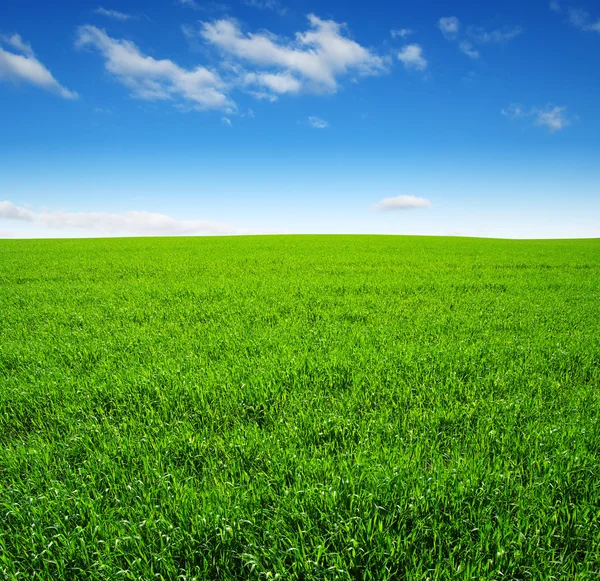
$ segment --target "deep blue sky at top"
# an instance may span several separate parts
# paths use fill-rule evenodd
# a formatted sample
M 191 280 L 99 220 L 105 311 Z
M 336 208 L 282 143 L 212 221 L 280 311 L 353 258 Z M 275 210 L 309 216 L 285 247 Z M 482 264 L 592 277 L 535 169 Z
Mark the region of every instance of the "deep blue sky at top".
M 366 232 L 488 235 L 495 236 L 600 236 L 600 74 L 600 6 L 593 0 L 549 1 L 424 0 L 420 2 L 268 0 L 176 0 L 68 1 L 4 0 L 0 9 L 1 49 L 28 59 L 27 49 L 17 47 L 14 34 L 34 52 L 32 57 L 52 75 L 55 86 L 14 69 L 24 61 L 0 62 L 0 199 L 11 203 L 0 214 L 0 236 L 102 234 L 109 221 L 85 221 L 65 230 L 57 217 L 71 212 L 121 214 L 134 209 L 172 216 L 174 234 L 184 220 L 207 220 L 249 232 Z M 311 51 L 314 45 L 300 46 L 294 35 L 319 29 L 307 19 L 309 15 L 340 24 L 339 36 L 355 42 L 366 55 L 333 71 L 333 84 L 317 81 L 302 69 L 285 66 L 268 56 L 250 57 L 202 33 L 219 21 L 235 25 L 238 39 L 254 34 L 270 40 L 273 49 Z M 189 72 L 200 65 L 218 77 L 223 105 L 200 103 L 172 84 L 179 71 Z M 129 41 L 142 57 L 171 62 L 167 74 L 111 68 L 103 43 Z M 291 85 L 273 87 L 257 78 L 269 74 Z M 127 223 L 117 233 L 153 232 Z M 408 196 L 395 203 L 372 209 L 382 199 Z M 407 208 L 414 199 L 426 200 L 430 207 Z M 29 209 L 16 217 L 14 207 Z M 111 10 L 131 17 L 119 18 Z

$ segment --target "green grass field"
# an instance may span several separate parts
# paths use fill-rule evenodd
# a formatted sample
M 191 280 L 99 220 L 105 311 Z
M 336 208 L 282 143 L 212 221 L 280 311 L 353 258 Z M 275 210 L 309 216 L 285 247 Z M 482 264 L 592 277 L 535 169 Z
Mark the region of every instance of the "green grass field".
M 352 236 L 0 241 L 0 580 L 217 580 L 221 579 L 360 580 L 581 580 L 600 577 L 600 240 L 532 241 Z

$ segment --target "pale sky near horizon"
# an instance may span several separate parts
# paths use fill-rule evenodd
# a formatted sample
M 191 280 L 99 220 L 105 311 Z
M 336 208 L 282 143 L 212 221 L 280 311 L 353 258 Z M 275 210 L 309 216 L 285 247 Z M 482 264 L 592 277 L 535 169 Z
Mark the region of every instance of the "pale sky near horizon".
M 455 235 L 524 238 L 600 237 L 600 77 L 597 64 L 600 50 L 600 4 L 587 0 L 477 2 L 473 0 L 425 0 L 415 3 L 284 0 L 122 0 L 116 2 L 5 0 L 0 11 L 0 238 L 147 235 L 209 235 L 267 233 L 355 233 Z

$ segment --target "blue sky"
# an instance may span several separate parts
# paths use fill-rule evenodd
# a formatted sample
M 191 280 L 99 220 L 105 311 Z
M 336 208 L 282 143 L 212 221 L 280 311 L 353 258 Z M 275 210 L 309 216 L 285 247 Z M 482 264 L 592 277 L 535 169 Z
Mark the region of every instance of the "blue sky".
M 112 2 L 5 0 L 0 11 L 0 237 L 281 233 L 386 233 L 518 237 L 600 237 L 600 77 L 597 64 L 600 51 L 600 5 L 590 0 L 548 2 L 544 0 L 381 2 L 262 0 L 164 0 Z

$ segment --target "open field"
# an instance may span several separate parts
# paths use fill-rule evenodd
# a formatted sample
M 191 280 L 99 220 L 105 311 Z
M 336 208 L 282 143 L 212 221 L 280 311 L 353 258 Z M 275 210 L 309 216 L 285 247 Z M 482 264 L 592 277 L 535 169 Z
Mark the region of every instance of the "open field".
M 532 241 L 346 236 L 0 241 L 0 579 L 172 580 L 254 579 L 595 580 L 600 570 L 600 240 Z

